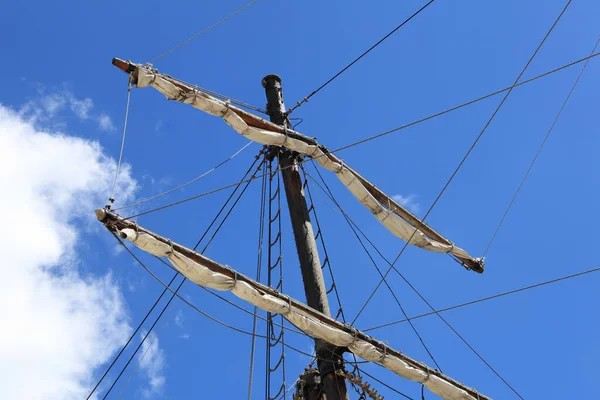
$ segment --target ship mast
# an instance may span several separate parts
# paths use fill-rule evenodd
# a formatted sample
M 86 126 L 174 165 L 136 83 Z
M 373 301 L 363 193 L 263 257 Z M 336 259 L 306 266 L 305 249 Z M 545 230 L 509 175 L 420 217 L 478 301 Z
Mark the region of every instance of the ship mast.
M 198 285 L 232 293 L 242 299 L 268 312 L 281 315 L 303 332 L 314 339 L 318 362 L 318 374 L 314 377 L 321 377 L 322 393 L 311 393 L 325 400 L 348 400 L 343 364 L 342 352 L 347 351 L 370 362 L 378 364 L 402 377 L 422 384 L 434 393 L 447 400 L 490 400 L 487 396 L 396 350 L 354 328 L 331 317 L 314 235 L 298 169 L 302 157 L 311 157 L 320 166 L 332 172 L 362 205 L 367 208 L 386 229 L 408 243 L 429 251 L 448 254 L 467 269 L 480 273 L 484 270 L 483 259 L 475 258 L 423 222 L 350 167 L 335 154 L 313 139 L 291 129 L 285 112 L 280 77 L 269 75 L 262 79 L 268 102 L 269 121 L 234 106 L 209 94 L 203 90 L 159 72 L 150 65 L 140 65 L 114 58 L 113 65 L 130 75 L 130 83 L 139 88 L 152 87 L 170 99 L 183 103 L 222 119 L 244 137 L 267 146 L 271 149 L 270 157 L 278 156 L 282 175 L 308 304 L 302 303 L 191 250 L 173 242 L 141 227 L 134 222 L 120 217 L 109 209 L 97 210 L 98 219 L 111 231 L 157 257 L 166 257 L 179 272 Z
M 302 276 L 306 298 L 308 306 L 313 308 L 327 316 L 331 315 L 316 242 L 304 193 L 302 189 L 302 182 L 298 166 L 299 154 L 288 149 L 276 147 L 272 150 L 277 152 L 283 180 Z M 342 349 L 315 338 L 315 351 L 318 358 L 317 362 L 323 390 L 328 400 L 349 400 L 344 378 L 335 372 L 343 367 Z M 262 79 L 262 84 L 265 89 L 267 100 L 267 111 L 270 117 L 270 121 L 287 129 L 291 128 L 285 112 L 281 83 L 281 79 L 276 75 L 269 75 Z

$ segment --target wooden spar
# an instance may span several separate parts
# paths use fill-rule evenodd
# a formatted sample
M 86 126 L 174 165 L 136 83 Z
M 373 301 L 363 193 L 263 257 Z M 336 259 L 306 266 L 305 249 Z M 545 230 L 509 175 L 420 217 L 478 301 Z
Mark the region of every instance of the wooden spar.
M 234 106 L 230 106 L 230 109 L 244 120 L 250 126 L 277 132 L 284 133 L 284 128 L 280 126 Z M 132 84 L 136 84 L 136 72 L 139 65 L 116 58 L 113 58 L 112 62 L 116 67 L 132 76 Z M 201 90 L 193 87 L 173 78 L 165 76 L 169 81 L 186 93 L 196 90 L 201 92 Z M 287 135 L 294 138 L 299 139 L 311 144 L 316 145 L 316 140 L 289 129 L 287 131 Z
M 383 205 L 387 207 L 406 221 L 422 232 L 431 239 L 435 240 L 448 245 L 453 245 L 453 243 L 433 229 L 409 211 L 400 205 L 386 194 L 353 169 L 346 165 L 363 184 L 375 199 Z M 474 262 L 469 259 L 461 259 L 465 266 L 478 273 L 484 273 L 484 264 L 481 262 Z
M 439 371 L 430 368 L 423 363 L 415 360 L 391 348 L 360 331 L 355 329 L 317 311 L 294 299 L 278 292 L 274 289 L 253 280 L 227 266 L 222 265 L 196 252 L 148 230 L 131 221 L 124 219 L 108 209 L 97 209 L 96 214 L 98 219 L 112 232 L 117 232 L 128 228 L 141 233 L 145 233 L 151 236 L 156 240 L 172 247 L 173 250 L 206 267 L 213 271 L 224 275 L 237 281 L 243 281 L 261 293 L 265 293 L 284 301 L 307 315 L 311 316 L 328 326 L 347 333 L 353 337 L 364 341 L 377 348 L 381 353 L 396 357 L 407 364 L 412 368 L 426 374 L 427 377 L 434 376 L 457 390 L 461 390 L 467 393 L 473 399 L 490 400 L 490 398 L 463 384 L 443 374 Z M 427 385 L 426 381 L 422 382 Z
M 249 126 L 283 134 L 308 144 L 318 146 L 329 159 L 336 163 L 345 165 L 363 185 L 366 189 L 383 207 L 388 209 L 418 230 L 431 240 L 436 241 L 447 246 L 454 246 L 452 242 L 430 227 L 391 198 L 361 175 L 352 169 L 334 154 L 328 151 L 326 147 L 317 143 L 315 139 L 273 123 L 234 106 L 230 106 L 227 108 L 240 117 Z M 140 68 L 151 68 L 114 58 L 113 63 L 116 67 L 130 75 L 133 84 L 137 84 L 137 78 Z M 153 73 L 159 74 L 162 78 L 186 93 L 195 92 L 200 92 L 207 96 L 211 97 L 200 89 L 193 87 L 167 75 L 161 74 L 153 69 Z M 479 273 L 484 272 L 484 265 L 483 260 L 454 254 L 460 260 L 465 267 Z

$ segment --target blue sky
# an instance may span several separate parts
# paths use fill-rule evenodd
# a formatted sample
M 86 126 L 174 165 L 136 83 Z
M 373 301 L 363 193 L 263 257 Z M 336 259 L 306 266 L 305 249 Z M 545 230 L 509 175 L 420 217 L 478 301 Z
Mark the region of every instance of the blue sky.
M 437 1 L 293 114 L 304 119 L 298 130 L 334 149 L 511 85 L 566 2 L 562 1 Z M 118 158 L 126 95 L 127 77 L 109 64 L 112 56 L 144 63 L 238 8 L 245 2 L 158 2 L 134 3 L 107 1 L 101 4 L 29 2 L 5 4 L 0 33 L 6 60 L 0 67 L 1 107 L 21 113 L 26 105 L 43 109 L 45 115 L 34 122 L 37 128 L 99 142 L 106 156 Z M 592 59 L 489 253 L 484 275 L 467 272 L 443 256 L 409 247 L 397 265 L 436 309 L 598 266 L 596 249 L 598 215 L 598 117 L 600 66 Z M 417 9 L 425 1 L 321 2 L 279 2 L 264 0 L 154 64 L 162 72 L 261 107 L 266 103 L 260 79 L 271 72 L 281 76 L 288 107 L 300 100 Z M 445 313 L 445 317 L 524 398 L 596 398 L 599 325 L 594 318 L 600 276 L 592 275 Z M 581 64 L 515 89 L 428 219 L 429 224 L 474 255 L 481 255 L 526 169 L 579 72 Z M 124 390 L 123 398 L 213 398 L 226 392 L 226 398 L 242 398 L 247 392 L 250 339 L 207 320 L 178 300 L 158 332 L 158 345 Z M 124 160 L 131 168 L 125 173 L 139 188 L 129 199 L 147 197 L 193 178 L 235 152 L 247 142 L 221 121 L 166 99 L 151 89 L 133 90 Z M 420 216 L 426 211 L 499 102 L 496 97 L 339 153 L 341 157 L 388 194 L 410 198 Z M 129 326 L 136 326 L 163 288 L 116 246 L 111 236 L 80 215 L 64 222 L 80 234 L 70 249 L 77 254 L 76 269 L 83 279 L 100 279 L 110 272 L 113 286 L 121 291 Z M 346 315 L 354 317 L 378 281 L 377 274 L 342 218 L 316 186 L 312 188 Z M 414 322 L 445 373 L 498 400 L 516 396 L 434 315 Z M 600 3 L 578 0 L 571 5 L 523 77 L 528 78 L 588 55 L 600 36 L 596 19 Z M 255 271 L 260 184 L 255 182 L 205 254 L 250 276 Z M 192 247 L 228 195 L 225 191 L 139 218 L 139 224 Z M 327 171 L 324 176 L 343 207 L 389 259 L 395 257 L 404 243 L 385 230 Z M 225 166 L 192 186 L 151 203 L 157 206 L 237 181 L 260 148 L 254 144 Z M 241 328 L 251 330 L 251 318 L 187 282 L 181 293 L 203 310 Z M 407 324 L 372 331 L 374 336 L 410 356 L 432 364 Z M 403 318 L 387 289 L 381 288 L 356 324 L 360 329 Z M 285 293 L 304 299 L 288 217 L 284 212 Z M 388 279 L 410 316 L 430 310 L 396 275 Z M 420 387 L 374 366 L 365 369 L 413 398 L 420 396 Z M 258 340 L 253 398 L 264 397 L 264 344 Z M 304 356 L 287 351 L 288 387 L 310 361 Z M 121 338 L 117 336 L 93 370 L 96 379 Z M 141 254 L 160 277 L 168 282 L 172 271 Z M 291 344 L 310 352 L 310 341 L 287 334 Z M 96 195 L 82 206 L 89 215 L 104 201 Z M 51 114 L 46 106 L 49 98 L 62 99 L 63 106 Z M 130 369 L 113 394 L 114 399 L 134 369 Z M 31 170 L 53 167 L 31 161 Z M 374 382 L 381 393 L 396 397 Z

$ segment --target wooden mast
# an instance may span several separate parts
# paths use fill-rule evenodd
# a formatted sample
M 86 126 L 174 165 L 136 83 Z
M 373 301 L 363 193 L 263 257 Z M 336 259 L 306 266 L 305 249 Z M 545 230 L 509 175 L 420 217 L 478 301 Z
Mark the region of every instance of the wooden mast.
M 298 154 L 289 150 L 280 148 L 278 154 L 286 195 L 302 276 L 308 306 L 313 308 L 327 316 L 331 315 L 317 247 L 306 201 L 302 187 L 302 182 L 298 166 Z M 321 379 L 323 390 L 328 400 L 348 400 L 347 390 L 344 378 L 336 374 L 336 370 L 343 367 L 342 350 L 319 340 L 315 340 L 315 351 L 318 358 L 317 363 Z M 283 98 L 280 78 L 276 75 L 269 75 L 262 79 L 262 84 L 265 89 L 267 100 L 267 111 L 272 122 L 287 129 L 291 128 L 287 119 Z

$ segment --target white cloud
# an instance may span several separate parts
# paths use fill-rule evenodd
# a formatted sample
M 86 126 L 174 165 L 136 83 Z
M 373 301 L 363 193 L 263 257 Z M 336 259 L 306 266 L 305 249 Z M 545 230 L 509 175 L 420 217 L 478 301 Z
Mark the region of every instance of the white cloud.
M 73 111 L 77 117 L 83 120 L 88 119 L 90 111 L 93 109 L 94 105 L 93 101 L 90 98 L 78 99 L 71 93 L 66 92 L 65 95 L 68 99 L 70 104 L 71 111 Z
M 102 114 L 97 117 L 97 120 L 101 129 L 105 131 L 115 131 L 116 129 L 112 121 L 112 120 L 109 115 L 104 114 Z
M 180 327 L 183 327 L 184 317 L 183 312 L 179 309 L 177 312 L 174 320 L 176 325 Z
M 71 111 L 79 120 L 84 121 L 91 119 L 96 121 L 100 129 L 106 131 L 114 131 L 115 127 L 109 115 L 102 113 L 97 115 L 93 114 L 94 104 L 93 100 L 87 97 L 83 98 L 76 97 L 70 90 L 63 89 L 49 93 L 42 84 L 39 91 L 40 96 L 34 100 L 29 101 L 21 110 L 21 114 L 29 119 L 32 119 L 38 122 L 47 122 L 58 115 L 61 112 L 67 109 Z
M 158 337 L 155 332 L 153 336 L 149 336 L 147 340 L 143 343 L 140 355 L 138 357 L 140 368 L 147 374 L 149 386 L 143 389 L 143 393 L 146 398 L 162 391 L 166 382 L 166 379 L 163 372 L 165 366 L 163 350 L 160 348 Z M 144 331 L 141 336 L 143 338 L 148 333 Z
M 177 337 L 180 339 L 186 340 L 190 338 L 191 336 L 190 334 L 186 333 L 182 334 Z
M 55 116 L 58 112 L 64 108 L 67 102 L 66 97 L 62 94 L 55 93 L 53 94 L 44 96 L 39 99 L 40 104 L 43 110 L 47 113 L 49 117 Z
M 398 203 L 414 213 L 418 213 L 420 210 L 420 204 L 414 200 L 418 197 L 414 194 L 411 194 L 407 196 L 404 196 L 400 194 L 392 195 L 392 199 Z
M 3 399 L 84 399 L 98 377 L 93 374 L 97 368 L 107 362 L 130 334 L 128 315 L 120 290 L 110 273 L 97 277 L 81 272 L 77 246 L 82 243 L 79 237 L 93 218 L 93 208 L 105 203 L 116 168 L 115 160 L 106 156 L 98 143 L 60 133 L 48 132 L 38 126 L 41 121 L 25 117 L 26 112 L 45 112 L 47 117 L 65 107 L 66 97 L 49 95 L 34 108 L 32 102 L 19 112 L 0 105 L 0 185 L 3 189 L 0 206 L 4 211 L 0 234 L 0 272 L 3 278 L 0 282 L 0 312 L 2 323 L 0 331 L 0 358 L 4 367 L 0 379 Z M 129 165 L 121 170 L 117 192 L 122 202 L 132 199 L 137 183 L 131 178 Z

